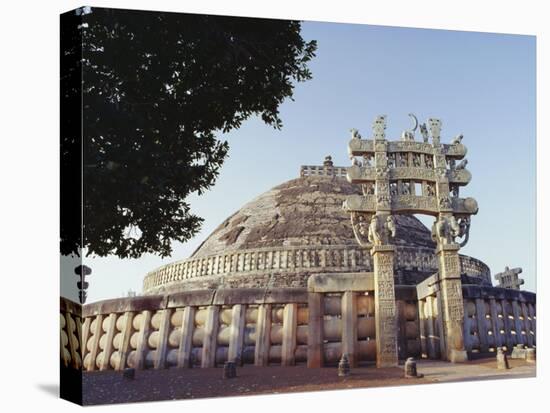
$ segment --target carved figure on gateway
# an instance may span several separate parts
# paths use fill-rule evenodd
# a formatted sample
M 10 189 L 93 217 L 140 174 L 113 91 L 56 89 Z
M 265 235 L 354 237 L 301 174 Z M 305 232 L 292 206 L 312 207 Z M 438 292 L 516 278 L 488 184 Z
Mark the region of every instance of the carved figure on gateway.
M 453 240 L 460 235 L 460 227 L 456 220 L 454 216 L 449 217 L 441 217 L 435 221 L 432 227 L 432 239 L 439 244 L 451 244 L 455 241 Z
M 389 240 L 395 237 L 396 233 L 396 227 L 395 222 L 393 216 L 388 215 L 385 221 L 383 219 L 380 215 L 373 215 L 371 219 L 368 231 L 368 238 L 369 242 L 373 245 L 384 245 L 389 244 Z

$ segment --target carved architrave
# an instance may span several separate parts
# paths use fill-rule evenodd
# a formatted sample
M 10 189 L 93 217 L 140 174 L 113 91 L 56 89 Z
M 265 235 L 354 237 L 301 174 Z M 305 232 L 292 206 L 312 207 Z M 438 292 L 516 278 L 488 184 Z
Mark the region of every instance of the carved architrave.
M 452 199 L 452 208 L 454 213 L 457 214 L 472 215 L 478 213 L 478 205 L 475 199 L 470 197 L 466 198 L 461 198 L 457 197 Z
M 383 166 L 380 166 L 376 168 L 375 173 L 375 178 L 378 179 L 387 179 L 389 176 L 390 168 L 383 164 Z
M 348 144 L 348 151 L 349 155 L 355 155 L 353 156 L 362 155 L 368 153 L 374 153 L 374 142 L 371 140 L 355 139 L 351 139 Z
M 388 210 L 390 207 L 390 197 L 386 195 L 378 195 L 376 198 L 377 208 L 384 210 Z
M 471 178 L 471 174 L 468 170 L 464 169 L 451 169 L 448 174 L 448 178 L 450 183 L 456 183 L 458 184 L 465 185 L 470 182 Z
M 388 152 L 413 152 L 429 154 L 433 154 L 433 148 L 431 144 L 422 142 L 406 141 L 392 141 L 388 143 Z
M 361 168 L 357 165 L 353 165 L 347 168 L 346 169 L 346 175 L 349 182 L 354 182 L 361 179 L 362 177 L 362 168 Z
M 377 195 L 349 195 L 343 205 L 344 209 L 348 211 L 375 212 L 377 203 L 387 209 L 391 207 L 394 213 L 420 213 L 435 216 L 439 213 L 439 206 L 437 198 L 433 196 L 403 195 L 396 195 L 391 198 L 391 203 L 390 205 L 389 189 L 386 191 L 385 183 L 376 182 L 376 187 Z M 460 216 L 464 216 L 477 213 L 478 208 L 477 203 L 474 198 L 449 198 L 451 201 L 451 209 L 448 211 Z
M 352 195 L 347 198 L 344 208 L 348 210 L 367 211 L 375 210 L 377 204 L 385 210 L 391 207 L 396 213 L 424 213 L 430 215 L 436 215 L 440 210 L 446 212 L 451 212 L 460 216 L 476 214 L 478 210 L 478 204 L 474 198 L 464 198 L 445 196 L 437 198 L 434 186 L 428 182 L 426 186 L 426 191 L 421 195 L 407 195 L 399 194 L 397 189 L 391 199 L 390 205 L 390 192 L 386 180 L 382 179 L 377 179 L 375 195 L 370 192 L 364 193 L 364 197 L 357 195 Z M 439 192 L 445 193 L 444 189 L 449 186 L 445 183 L 438 183 Z
M 437 214 L 438 210 L 438 205 L 436 201 L 434 196 L 401 195 L 392 198 L 392 209 L 397 212 L 405 213 L 409 211 L 415 211 L 425 213 L 432 215 Z
M 375 156 L 375 165 L 377 174 L 380 174 L 379 170 L 382 169 L 386 169 L 384 173 L 388 173 L 387 169 L 387 156 L 385 152 L 377 152 Z
M 412 164 L 411 166 L 415 168 L 421 168 L 423 167 L 421 157 L 422 156 L 418 153 L 412 153 Z
M 360 169 L 360 174 L 358 177 L 359 179 L 370 180 L 368 181 L 374 180 L 376 179 L 377 173 L 377 169 L 374 167 L 364 167 Z
M 408 166 L 408 158 L 407 153 L 397 153 L 396 156 L 396 166 L 402 168 L 407 168 Z
M 442 145 L 442 148 L 444 152 L 447 156 L 452 156 L 458 159 L 462 159 L 467 153 L 467 149 L 465 145 L 464 145 L 460 143 L 458 144 L 452 144 L 450 145 L 446 144 Z
M 367 196 L 370 195 L 375 195 L 375 184 L 372 182 L 368 182 L 366 183 L 361 185 L 362 189 L 363 195 Z
M 429 169 L 421 167 L 397 167 L 390 170 L 390 179 L 411 180 L 415 180 L 436 181 L 436 175 L 433 169 Z
M 442 168 L 446 169 L 447 168 L 446 159 L 445 155 L 438 153 L 437 152 L 434 156 L 435 168 Z
M 389 186 L 387 181 L 380 180 L 376 182 L 376 194 L 379 195 L 388 195 L 389 193 Z
M 343 204 L 343 208 L 348 211 L 369 212 L 376 212 L 377 195 L 366 196 L 356 195 L 351 195 L 346 198 Z
M 410 183 L 405 181 L 406 182 L 401 182 L 401 187 L 399 193 L 399 194 L 407 196 L 410 195 L 411 190 L 410 187 Z
M 388 153 L 388 167 L 391 169 L 395 168 L 397 166 L 396 157 L 396 153 Z
M 433 156 L 431 155 L 425 155 L 425 164 L 426 168 L 431 169 L 433 169 L 434 165 L 433 164 Z
M 448 196 L 442 196 L 440 197 L 439 198 L 439 206 L 440 210 L 447 210 L 452 209 L 452 207 L 451 198 Z

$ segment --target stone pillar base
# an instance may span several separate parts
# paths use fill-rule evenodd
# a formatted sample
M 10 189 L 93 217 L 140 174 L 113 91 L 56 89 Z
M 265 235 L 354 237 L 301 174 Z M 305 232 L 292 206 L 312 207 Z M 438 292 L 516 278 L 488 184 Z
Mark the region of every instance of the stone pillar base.
M 453 363 L 462 363 L 468 361 L 468 356 L 466 351 L 465 350 L 461 350 L 451 349 L 449 353 L 449 361 Z

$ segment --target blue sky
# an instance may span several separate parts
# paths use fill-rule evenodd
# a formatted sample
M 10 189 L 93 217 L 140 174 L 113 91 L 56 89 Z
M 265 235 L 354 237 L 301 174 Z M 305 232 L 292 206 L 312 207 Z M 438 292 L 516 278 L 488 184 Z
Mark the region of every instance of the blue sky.
M 284 181 L 297 177 L 300 165 L 321 163 L 325 155 L 332 155 L 336 165 L 348 166 L 347 145 L 350 128 L 357 128 L 366 136 L 376 114 L 388 114 L 387 139 L 399 139 L 401 131 L 412 127 L 407 113 L 415 113 L 421 122 L 430 117 L 438 117 L 443 121 L 442 142 L 448 142 L 459 133 L 464 133 L 463 143 L 468 147 L 468 168 L 473 176 L 471 183 L 461 191 L 461 196 L 471 196 L 477 199 L 481 211 L 473 217 L 469 244 L 460 252 L 480 259 L 489 265 L 493 275 L 503 270 L 504 266 L 522 267 L 527 291 L 536 289 L 536 221 L 535 49 L 535 37 L 513 35 L 344 24 L 303 22 L 303 37 L 318 40 L 318 55 L 310 64 L 314 79 L 297 85 L 293 100 L 281 105 L 282 131 L 274 130 L 257 119 L 250 119 L 238 130 L 219 137 L 230 142 L 229 156 L 213 189 L 200 197 L 189 198 L 193 211 L 206 219 L 201 232 L 187 244 L 176 244 L 171 259 L 148 255 L 136 260 L 111 258 L 86 258 L 85 263 L 93 269 L 88 295 L 88 302 L 121 296 L 131 289 L 139 292 L 144 274 L 160 265 L 187 257 L 217 225 L 251 199 Z M 73 291 L 76 285 L 71 263 L 63 259 L 62 295 L 75 298 Z

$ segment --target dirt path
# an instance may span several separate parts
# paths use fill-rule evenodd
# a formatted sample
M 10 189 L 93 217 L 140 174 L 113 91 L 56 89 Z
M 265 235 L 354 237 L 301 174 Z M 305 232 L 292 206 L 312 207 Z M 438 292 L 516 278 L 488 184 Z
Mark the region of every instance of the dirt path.
M 437 361 L 419 361 L 418 372 L 425 374 L 424 378 L 416 379 L 403 379 L 403 367 L 378 369 L 373 366 L 356 368 L 348 378 L 337 377 L 337 368 L 308 369 L 304 366 L 294 367 L 282 367 L 278 366 L 262 367 L 249 366 L 237 368 L 238 377 L 233 379 L 222 379 L 222 368 L 152 370 L 136 371 L 135 380 L 124 380 L 121 372 L 109 371 L 84 373 L 83 378 L 84 395 L 83 400 L 85 405 L 200 398 L 329 390 L 434 383 L 438 382 L 506 378 L 535 377 L 535 366 L 519 360 L 512 360 L 512 369 L 505 371 L 497 370 L 494 359 L 470 361 L 465 364 L 454 364 Z

